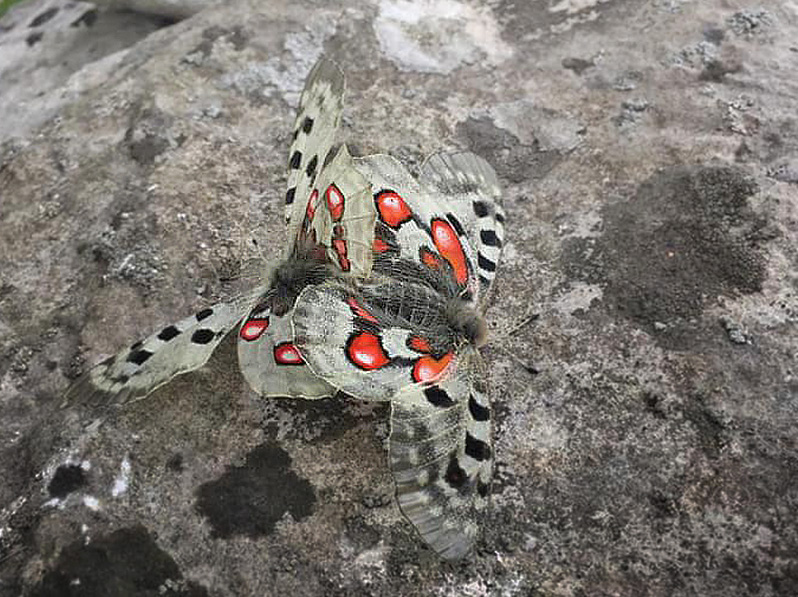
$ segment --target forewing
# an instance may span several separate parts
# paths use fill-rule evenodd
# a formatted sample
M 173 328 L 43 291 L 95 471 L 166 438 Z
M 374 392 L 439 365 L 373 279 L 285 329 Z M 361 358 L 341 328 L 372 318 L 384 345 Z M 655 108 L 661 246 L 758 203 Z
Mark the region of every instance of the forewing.
M 479 515 L 487 507 L 492 471 L 492 444 L 490 408 L 483 379 L 465 361 L 455 374 L 436 385 L 415 388 L 398 396 L 391 404 L 390 463 L 395 482 L 397 499 L 402 513 L 414 526 L 426 543 L 445 559 L 458 559 L 470 551 L 477 537 Z
M 368 275 L 372 267 L 372 249 L 376 211 L 371 200 L 371 185 L 356 168 L 346 146 L 341 146 L 333 159 L 322 168 L 317 177 L 306 205 L 305 212 L 296 240 L 298 253 L 307 254 L 320 248 L 327 261 L 334 264 L 342 274 L 360 277 Z
M 484 159 L 470 152 L 436 153 L 428 158 L 422 167 L 419 177 L 420 181 L 436 189 L 442 197 L 441 201 L 451 213 L 455 214 L 465 231 L 469 242 L 476 252 L 477 268 L 481 297 L 487 297 L 497 268 L 503 244 L 505 215 L 500 203 L 501 189 L 495 171 Z
M 104 404 L 120 404 L 143 398 L 176 376 L 196 369 L 204 365 L 227 333 L 247 314 L 249 296 L 230 302 L 216 304 L 178 322 L 164 328 L 116 355 L 96 365 L 80 377 L 67 391 L 63 405 L 82 404 L 97 406 Z
M 450 373 L 456 365 L 457 344 L 446 340 L 451 335 L 444 315 L 440 297 L 426 287 L 377 276 L 357 286 L 340 282 L 330 282 L 305 288 L 297 300 L 293 315 L 294 341 L 301 354 L 314 373 L 335 387 L 364 400 L 389 400 L 398 392 L 409 386 L 435 383 Z
M 243 375 L 254 391 L 263 396 L 276 397 L 297 397 L 312 399 L 327 397 L 335 393 L 335 389 L 315 375 L 308 367 L 294 344 L 290 320 L 291 311 L 282 316 L 273 315 L 267 301 L 265 308 L 260 309 L 256 308 L 242 324 L 239 330 L 238 347 L 239 364 Z
M 299 103 L 289 155 L 288 185 L 285 199 L 286 207 L 285 214 L 289 229 L 289 238 L 294 239 L 305 214 L 305 209 L 315 178 L 333 148 L 336 133 L 342 115 L 345 86 L 344 75 L 336 64 L 328 59 L 322 58 L 316 64 L 309 74 Z
M 477 268 L 477 255 L 470 242 L 458 211 L 438 189 L 419 182 L 395 159 L 386 155 L 374 155 L 356 159 L 355 164 L 372 185 L 376 215 L 374 250 L 375 254 L 374 271 L 395 276 L 396 260 L 412 261 L 427 268 L 447 272 L 451 279 L 452 284 L 445 294 L 448 298 L 458 296 L 470 303 L 477 302 L 480 289 Z

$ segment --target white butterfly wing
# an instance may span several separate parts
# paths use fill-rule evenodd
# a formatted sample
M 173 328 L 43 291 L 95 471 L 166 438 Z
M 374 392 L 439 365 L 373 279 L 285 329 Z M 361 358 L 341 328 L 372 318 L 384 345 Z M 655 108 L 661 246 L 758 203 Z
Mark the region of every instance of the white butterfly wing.
M 292 134 L 293 138 L 289 151 L 287 188 L 285 200 L 285 215 L 289 228 L 289 238 L 294 239 L 305 214 L 305 209 L 316 177 L 326 162 L 333 157 L 332 152 L 343 109 L 345 86 L 344 76 L 339 67 L 329 59 L 321 58 L 310 72 L 301 96 Z
M 503 245 L 505 216 L 501 204 L 501 189 L 495 171 L 484 159 L 470 152 L 443 152 L 431 155 L 422 166 L 419 176 L 421 182 L 433 187 L 445 198 L 441 200 L 442 205 L 457 217 L 465 232 L 471 246 L 476 250 L 477 269 L 481 297 L 487 297 L 498 265 Z
M 293 342 L 293 333 L 290 321 L 290 312 L 282 317 L 272 313 L 268 303 L 265 308 L 253 311 L 240 328 L 238 342 L 238 354 L 242 372 L 249 385 L 260 395 L 271 397 L 287 396 L 314 399 L 327 397 L 335 394 L 335 389 L 318 377 L 308 368 Z
M 248 296 L 231 302 L 216 304 L 178 322 L 168 326 L 95 366 L 78 378 L 66 393 L 64 404 L 84 404 L 94 406 L 105 404 L 120 404 L 143 398 L 176 376 L 196 369 L 205 364 L 224 337 L 246 314 L 250 300 Z
M 477 538 L 479 515 L 487 508 L 493 464 L 492 452 L 491 414 L 482 377 L 470 365 L 474 354 L 466 356 L 455 374 L 438 384 L 428 387 L 415 386 L 410 392 L 402 393 L 391 402 L 390 464 L 396 487 L 396 495 L 401 511 L 422 537 L 438 554 L 447 559 L 456 559 L 468 554 Z

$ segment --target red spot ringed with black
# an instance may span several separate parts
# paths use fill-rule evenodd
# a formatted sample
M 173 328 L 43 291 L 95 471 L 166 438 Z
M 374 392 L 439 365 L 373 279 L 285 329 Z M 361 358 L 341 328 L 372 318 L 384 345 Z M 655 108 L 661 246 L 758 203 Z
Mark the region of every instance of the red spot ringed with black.
M 432 356 L 424 356 L 417 359 L 411 373 L 411 380 L 417 383 L 432 383 L 440 380 L 453 358 L 453 353 L 445 353 L 441 358 L 436 358 Z
M 391 228 L 396 230 L 400 228 L 403 224 L 413 219 L 413 213 L 402 196 L 392 190 L 384 189 L 375 194 L 374 199 L 377 210 L 381 221 Z
M 375 333 L 358 331 L 351 334 L 347 341 L 345 352 L 347 359 L 354 365 L 362 370 L 368 371 L 381 368 L 389 364 L 391 361 L 382 345 L 381 338 Z
M 345 204 L 345 199 L 343 194 L 337 186 L 334 183 L 329 185 L 325 192 L 325 199 L 333 221 L 337 221 L 340 220 L 344 212 Z
M 242 325 L 239 335 L 242 339 L 249 342 L 257 340 L 266 330 L 269 326 L 270 321 L 268 317 L 263 318 L 251 318 Z
M 457 231 L 458 227 L 462 232 L 462 228 L 458 223 L 455 225 L 446 220 L 439 218 L 434 218 L 431 223 L 430 230 L 430 235 L 436 248 L 441 256 L 450 264 L 456 281 L 461 285 L 467 284 L 468 279 L 469 268 L 464 250 Z
M 283 342 L 274 346 L 273 353 L 275 362 L 279 365 L 288 366 L 300 366 L 304 365 L 304 361 L 295 345 L 290 342 Z

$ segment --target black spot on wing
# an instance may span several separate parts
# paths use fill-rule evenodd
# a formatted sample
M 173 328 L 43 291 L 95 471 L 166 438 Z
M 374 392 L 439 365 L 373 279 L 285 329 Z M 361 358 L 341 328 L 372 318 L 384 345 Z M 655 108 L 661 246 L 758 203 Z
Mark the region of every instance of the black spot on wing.
M 152 352 L 145 349 L 141 349 L 130 353 L 126 360 L 140 366 L 150 358 L 153 354 Z
M 472 458 L 481 462 L 489 459 L 491 455 L 491 449 L 486 443 L 474 437 L 470 433 L 466 433 L 465 453 Z
M 469 398 L 469 404 L 468 402 L 469 410 L 471 415 L 474 420 L 482 422 L 490 420 L 490 410 L 487 408 L 479 404 L 472 394 Z
M 490 485 L 479 481 L 477 484 L 477 491 L 480 496 L 484 498 L 487 497 L 490 492 Z
M 478 277 L 481 285 L 486 286 L 490 285 L 491 282 L 487 278 L 480 274 Z
M 306 175 L 311 178 L 315 177 L 316 170 L 318 163 L 318 158 L 315 154 L 309 162 L 306 168 Z
M 487 258 L 480 252 L 478 254 L 478 263 L 479 267 L 487 271 L 494 272 L 496 269 L 496 263 L 491 260 Z
M 502 213 L 498 212 L 496 212 L 495 216 L 495 220 L 503 224 L 505 221 L 505 217 Z
M 483 243 L 488 246 L 497 247 L 501 247 L 501 242 L 497 236 L 494 230 L 480 230 L 480 238 Z
M 452 454 L 444 477 L 447 483 L 451 486 L 458 489 L 464 486 L 467 481 L 467 475 L 464 469 L 459 464 L 456 456 Z
M 214 339 L 215 335 L 215 331 L 205 328 L 197 330 L 192 334 L 191 341 L 197 344 L 208 344 Z
M 169 341 L 181 333 L 174 325 L 171 325 L 166 327 L 159 332 L 157 338 L 165 342 Z
M 286 194 L 286 199 L 285 201 L 287 205 L 291 205 L 294 201 L 295 197 L 296 187 L 291 187 L 293 188 L 289 188 Z
M 488 215 L 489 211 L 487 203 L 483 201 L 474 201 L 472 205 L 474 212 L 477 217 L 485 217 Z
M 132 352 L 137 351 L 143 344 L 143 340 L 140 340 L 131 345 L 130 350 Z
M 459 221 L 453 214 L 449 213 L 446 217 L 452 225 L 458 235 L 462 237 L 465 233 L 464 229 Z
M 291 156 L 289 162 L 289 167 L 292 169 L 299 169 L 301 162 L 302 158 L 302 154 L 299 150 L 295 150 Z
M 302 129 L 305 134 L 309 134 L 311 131 L 313 127 L 314 121 L 311 117 L 306 116 L 302 124 Z
M 454 403 L 446 391 L 438 386 L 432 386 L 425 389 L 424 394 L 428 402 L 434 406 L 441 408 L 447 408 L 453 406 Z
M 195 317 L 198 322 L 203 320 L 209 317 L 213 314 L 213 310 L 210 308 L 206 308 L 196 313 Z
M 326 167 L 332 162 L 336 155 L 338 147 L 334 146 L 335 147 L 330 148 L 324 158 L 323 167 Z

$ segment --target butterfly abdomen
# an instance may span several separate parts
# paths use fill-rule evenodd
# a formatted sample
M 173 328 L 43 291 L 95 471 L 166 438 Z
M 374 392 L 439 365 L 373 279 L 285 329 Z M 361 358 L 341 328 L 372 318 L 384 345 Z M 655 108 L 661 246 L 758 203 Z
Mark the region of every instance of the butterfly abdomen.
M 280 317 L 292 309 L 298 295 L 306 286 L 321 283 L 334 275 L 328 263 L 297 257 L 291 257 L 276 267 L 273 273 L 269 292 L 272 296 L 272 312 Z

